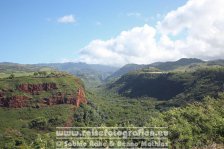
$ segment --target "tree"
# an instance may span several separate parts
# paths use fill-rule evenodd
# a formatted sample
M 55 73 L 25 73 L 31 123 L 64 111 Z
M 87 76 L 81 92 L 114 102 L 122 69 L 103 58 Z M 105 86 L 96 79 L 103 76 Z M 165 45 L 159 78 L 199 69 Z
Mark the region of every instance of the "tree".
M 35 77 L 38 76 L 38 72 L 34 72 L 34 74 L 33 74 Z
M 44 71 L 42 72 L 43 76 L 46 76 L 48 74 L 46 73 L 48 72 Z
M 32 128 L 43 130 L 47 128 L 48 124 L 47 120 L 45 120 L 47 119 L 43 117 L 39 117 L 35 119 L 34 119 L 29 123 L 29 127 Z
M 10 74 L 9 79 L 11 79 L 15 78 L 15 76 L 12 72 L 12 74 Z
M 39 75 L 43 77 L 44 77 L 48 74 L 47 73 L 46 71 L 42 71 L 38 72 Z

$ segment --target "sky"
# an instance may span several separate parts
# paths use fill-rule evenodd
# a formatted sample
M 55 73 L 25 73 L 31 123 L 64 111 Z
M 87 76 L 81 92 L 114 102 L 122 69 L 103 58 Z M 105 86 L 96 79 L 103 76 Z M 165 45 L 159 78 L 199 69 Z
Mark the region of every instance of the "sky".
M 13 62 L 27 64 L 42 63 L 65 62 L 81 62 L 119 66 L 130 63 L 147 64 L 158 61 L 165 61 L 176 60 L 185 57 L 191 57 L 200 58 L 205 60 L 220 59 L 224 57 L 224 0 L 132 0 L 31 0 L 0 0 L 0 62 Z

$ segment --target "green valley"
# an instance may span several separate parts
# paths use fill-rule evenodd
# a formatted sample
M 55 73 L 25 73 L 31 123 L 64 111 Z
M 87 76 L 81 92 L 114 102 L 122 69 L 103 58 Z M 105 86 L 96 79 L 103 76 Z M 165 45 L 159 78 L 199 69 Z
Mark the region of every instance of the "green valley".
M 223 105 L 224 97 L 223 92 L 224 88 L 224 67 L 220 64 L 210 64 L 210 62 L 193 61 L 184 59 L 187 63 L 179 63 L 173 67 L 169 62 L 170 69 L 166 70 L 158 67 L 161 63 L 158 63 L 154 66 L 141 67 L 133 70 L 128 69 L 125 74 L 105 77 L 95 83 L 92 77 L 81 77 L 81 79 L 72 75 L 68 72 L 64 72 L 43 66 L 28 66 L 35 69 L 30 70 L 23 69 L 19 71 L 17 67 L 12 67 L 12 63 L 8 69 L 5 63 L 4 68 L 1 73 L 9 74 L 9 76 L 0 78 L 0 134 L 0 148 L 55 148 L 55 135 L 56 127 L 143 127 L 163 126 L 168 127 L 169 135 L 169 148 L 191 148 L 195 147 L 200 148 L 210 147 L 215 145 L 220 148 L 223 148 L 224 136 L 224 109 Z M 89 76 L 95 73 L 83 72 L 83 74 Z M 120 74 L 122 68 L 114 74 Z M 24 75 L 18 75 L 23 71 Z M 106 72 L 102 69 L 101 72 Z

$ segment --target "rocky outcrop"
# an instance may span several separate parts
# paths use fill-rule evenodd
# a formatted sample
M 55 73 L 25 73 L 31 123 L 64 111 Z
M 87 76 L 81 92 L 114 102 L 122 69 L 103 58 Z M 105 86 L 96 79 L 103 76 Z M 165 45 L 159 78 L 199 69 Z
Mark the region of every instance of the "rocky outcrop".
M 78 108 L 80 105 L 81 104 L 86 104 L 87 102 L 84 91 L 83 89 L 78 89 L 77 94 L 75 95 L 66 95 L 60 92 L 59 91 L 56 95 L 52 95 L 54 96 L 48 98 L 44 98 L 43 102 L 48 105 L 64 104 L 69 104 L 76 105 Z
M 76 105 L 78 108 L 80 105 L 81 104 L 86 104 L 87 102 L 85 95 L 85 93 L 83 89 L 79 89 L 77 93 L 76 100 L 75 106 Z
M 58 92 L 57 94 L 53 95 L 52 96 L 48 98 L 44 98 L 43 101 L 45 104 L 49 105 L 64 104 L 71 104 L 75 105 L 76 101 L 76 96 L 74 95 L 65 95 L 64 93 Z
M 56 94 L 52 94 L 52 96 L 40 100 L 40 103 L 44 105 L 49 105 L 49 106 L 53 105 L 62 104 L 71 104 L 77 106 L 75 107 L 79 107 L 81 103 L 82 104 L 86 104 L 87 102 L 85 95 L 84 89 L 80 88 L 81 89 L 78 89 L 77 93 L 73 95 L 68 95 L 64 93 L 58 92 Z M 22 95 L 10 96 L 6 96 L 4 92 L 1 91 L 0 94 L 0 107 L 17 108 L 27 107 L 31 106 L 30 103 L 31 99 L 27 97 Z M 52 85 L 45 85 L 47 84 L 41 85 L 32 85 L 28 84 L 26 85 L 24 84 L 19 86 L 20 91 L 32 93 L 39 91 L 47 90 L 56 89 L 56 85 L 50 84 Z
M 17 87 L 18 90 L 22 91 L 27 93 L 38 94 L 38 92 L 42 91 L 46 91 L 53 90 L 57 89 L 57 87 L 56 83 L 44 83 L 40 84 L 22 84 Z
M 25 96 L 18 96 L 18 95 L 10 97 L 6 97 L 5 98 L 4 93 L 0 93 L 0 106 L 2 107 L 17 108 L 27 107 L 29 104 L 28 102 L 30 101 L 28 100 L 29 98 Z

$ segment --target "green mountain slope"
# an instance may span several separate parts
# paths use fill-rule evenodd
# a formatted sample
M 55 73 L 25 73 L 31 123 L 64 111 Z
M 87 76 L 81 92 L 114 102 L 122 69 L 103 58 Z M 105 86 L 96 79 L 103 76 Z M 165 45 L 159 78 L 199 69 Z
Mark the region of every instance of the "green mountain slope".
M 182 59 L 172 62 L 162 62 L 150 64 L 150 65 L 159 69 L 163 71 L 167 71 L 177 69 L 179 67 L 187 66 L 193 64 L 203 63 L 205 62 L 199 59 L 193 58 L 182 58 Z
M 200 68 L 206 68 L 212 66 L 224 66 L 224 60 L 217 60 L 207 61 L 203 61 L 199 59 L 193 58 L 183 58 L 176 61 L 166 62 L 157 62 L 150 64 L 141 65 L 137 64 L 128 64 L 122 67 L 115 72 L 110 76 L 106 79 L 108 80 L 112 80 L 130 72 L 131 72 L 143 69 L 147 69 L 151 68 L 151 70 L 164 72 L 165 71 L 192 71 L 196 70 Z
M 178 104 L 179 101 L 181 105 L 181 103 L 189 102 L 193 100 L 201 100 L 205 96 L 209 95 L 214 96 L 220 91 L 224 90 L 224 67 L 219 67 L 221 68 L 200 69 L 196 71 L 192 72 L 187 72 L 155 73 L 143 71 L 137 71 L 123 76 L 112 84 L 108 85 L 108 88 L 117 92 L 121 95 L 128 97 L 134 98 L 143 97 L 152 97 L 160 100 L 178 100 L 178 102 L 176 101 L 174 103 Z
M 169 62 L 157 62 L 150 64 L 141 65 L 137 64 L 128 64 L 124 66 L 118 70 L 106 79 L 110 79 L 119 77 L 130 72 L 137 71 L 135 70 L 147 69 L 151 68 L 152 70 L 159 71 L 169 71 L 177 69 L 181 67 L 185 67 L 194 64 L 201 64 L 205 63 L 205 62 L 199 59 L 191 58 L 183 58 L 177 61 Z
M 143 65 L 133 64 L 128 64 L 124 66 L 118 70 L 106 79 L 110 80 L 108 79 L 113 78 L 119 77 L 129 72 L 141 69 L 147 67 L 147 65 Z

